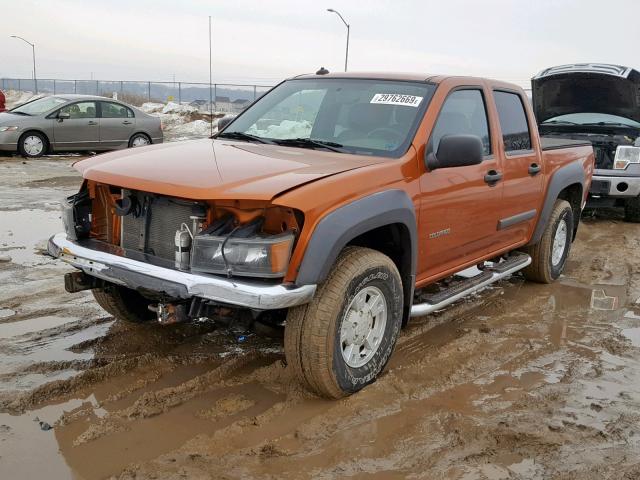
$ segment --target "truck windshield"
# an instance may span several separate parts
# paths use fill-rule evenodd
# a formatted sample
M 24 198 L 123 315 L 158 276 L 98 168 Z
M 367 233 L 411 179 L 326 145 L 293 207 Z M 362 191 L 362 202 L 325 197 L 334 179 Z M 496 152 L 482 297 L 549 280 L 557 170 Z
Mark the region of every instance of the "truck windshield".
M 348 153 L 392 157 L 398 157 L 406 152 L 435 89 L 435 85 L 421 82 L 328 78 L 324 79 L 300 79 L 286 81 L 261 98 L 230 124 L 218 137 L 317 149 L 324 149 Z
M 65 104 L 67 100 L 57 97 L 45 97 L 27 103 L 11 110 L 10 112 L 25 115 L 40 115 L 49 111 L 60 105 Z
M 618 126 L 634 128 L 640 128 L 640 123 L 627 118 L 609 114 L 597 113 L 576 113 L 557 116 L 549 119 L 542 122 L 543 125 L 572 125 L 605 126 Z

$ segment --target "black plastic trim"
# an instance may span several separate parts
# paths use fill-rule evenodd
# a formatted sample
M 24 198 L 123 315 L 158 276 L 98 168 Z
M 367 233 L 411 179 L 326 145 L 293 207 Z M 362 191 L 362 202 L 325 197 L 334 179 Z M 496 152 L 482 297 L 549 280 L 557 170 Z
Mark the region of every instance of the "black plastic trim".
M 301 264 L 296 281 L 296 285 L 318 284 L 325 280 L 339 254 L 349 241 L 373 229 L 397 223 L 403 224 L 408 229 L 411 240 L 411 275 L 415 276 L 417 261 L 417 224 L 413 202 L 404 191 L 395 189 L 376 193 L 352 202 L 329 213 L 320 221 L 314 231 Z
M 537 210 L 533 209 L 528 211 L 517 214 L 513 216 L 502 219 L 499 220 L 497 229 L 502 230 L 517 224 L 528 221 L 535 217 Z
M 584 194 L 585 177 L 585 173 L 581 163 L 576 161 L 558 169 L 550 179 L 543 207 L 535 230 L 529 245 L 538 243 L 541 239 L 548 222 L 555 203 L 561 191 L 572 184 L 580 184 Z

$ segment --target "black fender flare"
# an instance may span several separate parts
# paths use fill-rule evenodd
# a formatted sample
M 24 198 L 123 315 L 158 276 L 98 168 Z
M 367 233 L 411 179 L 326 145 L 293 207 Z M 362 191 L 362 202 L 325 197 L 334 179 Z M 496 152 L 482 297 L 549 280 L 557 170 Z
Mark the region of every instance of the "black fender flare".
M 545 197 L 544 204 L 533 235 L 529 243 L 531 245 L 538 243 L 542 237 L 555 203 L 559 196 L 560 192 L 569 186 L 575 184 L 580 184 L 584 195 L 585 173 L 581 163 L 577 162 L 573 162 L 558 169 L 553 175 L 549 182 L 549 186 Z M 580 218 L 574 220 L 578 222 Z M 582 205 L 582 198 L 581 203 L 580 208 Z
M 404 309 L 408 311 L 412 303 L 417 263 L 418 240 L 416 215 L 413 202 L 405 191 L 398 189 L 392 189 L 375 193 L 361 198 L 330 212 L 320 220 L 313 232 L 300 266 L 296 280 L 296 285 L 319 284 L 326 279 L 339 254 L 350 241 L 359 236 L 374 229 L 394 224 L 401 224 L 406 227 L 410 238 L 410 271 L 405 274 L 402 282 L 406 281 Z

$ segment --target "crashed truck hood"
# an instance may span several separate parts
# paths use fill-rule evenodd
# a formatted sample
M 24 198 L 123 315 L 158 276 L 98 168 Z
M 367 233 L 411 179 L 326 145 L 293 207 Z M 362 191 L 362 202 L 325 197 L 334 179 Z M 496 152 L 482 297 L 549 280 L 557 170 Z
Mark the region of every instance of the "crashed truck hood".
M 535 114 L 539 123 L 557 116 L 576 113 L 599 113 L 615 115 L 640 122 L 640 72 L 630 68 L 610 65 L 597 67 L 586 65 L 582 68 L 579 65 L 565 68 L 555 67 L 544 71 L 532 78 L 532 94 Z
M 168 143 L 107 153 L 75 163 L 75 168 L 80 171 L 85 179 L 125 188 L 190 199 L 212 200 L 219 199 L 270 200 L 280 193 L 327 176 L 365 166 L 384 162 L 384 158 L 344 154 L 333 152 L 221 140 L 202 139 L 192 141 Z

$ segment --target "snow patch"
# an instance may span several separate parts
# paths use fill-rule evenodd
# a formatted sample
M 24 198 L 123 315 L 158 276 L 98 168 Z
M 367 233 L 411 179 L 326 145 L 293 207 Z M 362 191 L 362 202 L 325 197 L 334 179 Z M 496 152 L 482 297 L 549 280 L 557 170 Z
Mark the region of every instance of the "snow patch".
M 288 120 L 284 120 L 279 124 L 270 125 L 263 129 L 258 129 L 255 124 L 250 127 L 247 133 L 262 137 L 279 139 L 296 138 L 309 138 L 311 132 L 312 126 L 310 122 L 305 120 L 298 121 Z

